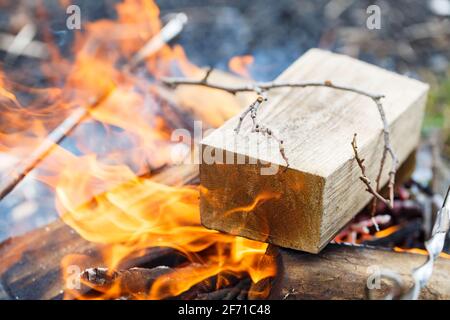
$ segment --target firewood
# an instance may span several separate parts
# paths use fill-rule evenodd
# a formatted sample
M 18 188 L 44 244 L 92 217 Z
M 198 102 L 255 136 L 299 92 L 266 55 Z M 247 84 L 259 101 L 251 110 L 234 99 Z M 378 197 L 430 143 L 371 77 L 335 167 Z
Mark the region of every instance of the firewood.
M 157 278 L 173 271 L 174 270 L 166 266 L 160 266 L 153 268 L 132 268 L 125 270 L 113 271 L 103 268 L 90 268 L 85 270 L 81 275 L 83 287 L 79 290 L 81 294 L 85 294 L 87 291 L 92 290 L 103 292 L 110 290 L 113 285 L 117 286 L 114 293 L 119 297 L 131 295 L 144 295 L 148 293 L 151 286 Z
M 200 166 L 201 191 L 201 212 L 202 222 L 206 227 L 290 248 L 316 253 L 320 251 L 352 217 L 364 207 L 374 195 L 392 208 L 393 202 L 393 185 L 397 162 L 402 163 L 417 146 L 428 88 L 426 84 L 381 69 L 348 57 L 317 50 L 310 50 L 272 83 L 262 83 L 267 102 L 262 101 L 256 106 L 250 107 L 243 115 L 234 117 L 202 141 L 203 161 Z M 379 192 L 379 188 L 389 182 L 389 196 L 385 199 Z M 351 143 L 354 133 L 358 133 L 358 149 L 352 149 Z M 363 171 L 354 158 L 357 150 L 360 163 L 365 159 Z M 233 92 L 248 91 L 256 88 L 229 88 Z M 250 113 L 252 120 L 245 121 L 245 113 Z M 216 84 L 207 83 L 206 85 L 219 88 Z M 212 159 L 206 159 L 205 155 L 211 155 Z
M 150 292 L 153 284 L 159 277 L 166 276 L 169 281 L 179 281 L 179 278 L 170 274 L 176 274 L 177 269 L 164 266 L 160 266 L 152 268 L 134 268 L 115 270 L 97 267 L 84 270 L 80 276 L 83 285 L 79 289 L 72 292 L 72 298 L 76 298 L 80 296 L 90 296 L 95 297 L 104 294 L 110 299 L 127 298 L 125 299 L 146 298 Z M 189 291 L 181 294 L 178 298 L 183 299 L 210 300 L 233 300 L 247 293 L 251 283 L 250 278 L 245 278 L 232 284 L 225 288 L 217 289 L 213 284 L 215 279 L 211 278 L 200 282 L 192 287 Z
M 231 300 L 235 299 L 239 295 L 247 288 L 250 286 L 251 282 L 249 278 L 247 278 L 245 279 L 240 281 L 224 298 L 224 300 Z
M 197 295 L 195 299 L 198 300 L 224 300 L 226 296 L 232 292 L 234 288 L 224 288 L 212 292 L 206 293 L 201 293 Z
M 46 226 L 27 233 L 24 235 L 9 239 L 0 244 L 0 281 L 8 295 L 10 299 L 53 299 L 61 295 L 64 285 L 61 270 L 61 262 L 65 255 L 70 253 L 77 254 L 86 254 L 88 258 L 86 267 L 101 264 L 101 246 L 90 243 L 82 238 L 60 219 Z
M 375 285 L 377 270 L 388 269 L 398 272 L 407 287 L 412 286 L 411 271 L 426 260 L 426 256 L 417 254 L 397 252 L 366 247 L 338 245 L 330 245 L 317 255 L 285 249 L 270 247 L 269 252 L 277 256 L 278 274 L 273 283 L 270 299 L 366 299 L 368 278 L 371 285 Z M 430 281 L 426 287 L 421 293 L 420 299 L 450 299 L 450 280 L 448 276 L 450 269 L 450 259 L 444 258 L 438 258 Z M 389 290 L 391 282 L 381 278 L 380 284 L 381 288 L 371 290 L 376 297 L 385 295 Z
M 85 254 L 87 258 L 80 267 L 87 268 L 92 266 L 101 265 L 101 254 L 102 246 L 85 240 L 59 219 L 46 226 L 27 233 L 25 235 L 9 239 L 0 244 L 0 282 L 8 293 L 15 299 L 52 299 L 60 296 L 64 287 L 61 271 L 61 260 L 68 254 Z M 156 182 L 172 185 L 181 185 L 187 183 L 198 174 L 198 166 L 170 167 L 152 178 Z M 150 263 L 154 259 L 158 260 L 160 256 L 167 253 L 168 248 L 154 248 L 141 259 L 132 259 L 137 264 Z

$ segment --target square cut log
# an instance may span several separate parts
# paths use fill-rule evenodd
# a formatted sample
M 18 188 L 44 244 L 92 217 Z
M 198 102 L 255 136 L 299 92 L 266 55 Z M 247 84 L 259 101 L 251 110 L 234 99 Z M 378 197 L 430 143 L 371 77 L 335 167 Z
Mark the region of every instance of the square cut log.
M 200 204 L 202 223 L 208 228 L 317 254 L 336 234 L 340 229 L 370 201 L 371 197 L 359 179 L 361 173 L 354 156 L 351 144 L 354 133 L 358 133 L 358 144 L 360 156 L 365 159 L 366 173 L 370 179 L 375 180 L 384 146 L 382 122 L 376 104 L 370 98 L 352 92 L 340 91 L 327 87 L 309 87 L 305 88 L 278 88 L 267 92 L 268 101 L 262 104 L 258 110 L 257 121 L 269 127 L 284 141 L 285 153 L 289 161 L 289 168 L 281 155 L 276 141 L 260 134 L 251 132 L 252 124 L 250 117 L 243 122 L 238 135 L 234 131 L 239 121 L 239 114 L 203 139 L 201 148 L 203 156 L 200 166 L 201 193 Z M 382 101 L 389 126 L 392 146 L 401 164 L 418 144 L 428 89 L 428 85 L 346 56 L 312 48 L 275 80 L 296 82 L 317 81 L 322 82 L 328 80 L 334 84 L 352 87 L 372 93 L 386 95 Z M 388 158 L 381 183 L 386 184 L 391 163 Z M 263 174 L 262 168 L 281 166 L 275 174 Z

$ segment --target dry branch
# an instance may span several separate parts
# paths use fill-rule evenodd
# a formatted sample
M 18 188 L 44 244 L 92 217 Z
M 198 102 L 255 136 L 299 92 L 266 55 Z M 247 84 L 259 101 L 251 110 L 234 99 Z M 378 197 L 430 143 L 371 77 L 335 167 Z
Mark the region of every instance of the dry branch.
M 286 163 L 286 168 L 289 167 L 289 162 L 286 156 L 284 146 L 284 141 L 277 136 L 271 129 L 264 125 L 257 123 L 256 118 L 258 109 L 264 101 L 267 101 L 267 99 L 262 97 L 263 96 L 258 96 L 256 100 L 246 109 L 240 117 L 237 125 L 235 129 L 236 134 L 240 133 L 240 129 L 243 121 L 249 113 L 251 117 L 253 125 L 251 132 L 256 132 L 261 134 L 270 138 L 274 138 L 277 142 L 279 146 L 279 151 L 282 157 Z
M 370 193 L 376 198 L 384 203 L 388 208 L 393 209 L 393 197 L 389 199 L 385 199 L 382 195 L 379 194 L 378 189 L 378 182 L 376 188 L 372 187 L 371 181 L 366 175 L 366 168 L 364 164 L 365 159 L 360 158 L 359 154 L 358 153 L 358 149 L 356 139 L 357 134 L 355 134 L 353 138 L 352 145 L 353 150 L 355 155 L 355 159 L 357 162 L 361 170 L 361 174 L 360 180 L 365 184 L 367 188 L 366 191 Z M 391 179 L 389 183 L 389 187 L 391 190 Z M 382 159 L 385 159 L 384 155 Z M 384 161 L 381 162 L 384 164 Z
M 177 13 L 160 31 L 157 35 L 153 37 L 133 56 L 129 62 L 126 67 L 131 70 L 148 57 L 156 52 L 161 48 L 167 43 L 177 36 L 182 30 L 188 19 L 185 13 Z
M 190 85 L 203 86 L 214 89 L 225 91 L 234 94 L 242 92 L 255 92 L 261 94 L 257 98 L 242 114 L 234 132 L 239 133 L 243 120 L 250 114 L 253 124 L 251 132 L 257 132 L 269 137 L 273 137 L 279 143 L 279 151 L 286 164 L 286 168 L 289 167 L 289 162 L 285 152 L 284 141 L 275 135 L 273 130 L 262 124 L 258 123 L 256 119 L 258 110 L 262 103 L 268 99 L 261 95 L 270 90 L 280 88 L 294 88 L 325 87 L 341 91 L 352 92 L 369 98 L 376 104 L 383 126 L 384 147 L 380 165 L 376 180 L 376 189 L 370 185 L 370 181 L 365 174 L 365 170 L 359 160 L 360 167 L 362 172 L 361 180 L 367 185 L 367 191 L 371 193 L 374 197 L 372 215 L 375 213 L 376 203 L 377 199 L 388 205 L 389 208 L 393 208 L 394 189 L 398 160 L 394 152 L 390 141 L 389 126 L 381 100 L 385 96 L 380 94 L 374 94 L 354 87 L 335 84 L 329 80 L 321 82 L 296 82 L 288 81 L 256 82 L 250 85 L 234 86 L 215 84 L 207 82 L 212 71 L 210 67 L 206 72 L 204 77 L 200 80 L 181 78 L 166 78 L 162 80 L 164 84 L 170 87 L 176 87 L 182 85 Z M 388 154 L 391 158 L 392 162 L 392 166 L 389 172 L 389 198 L 387 199 L 380 195 L 381 181 L 383 171 Z M 356 158 L 356 133 L 352 143 L 354 147 Z
M 54 130 L 50 133 L 44 141 L 40 144 L 38 148 L 33 151 L 30 156 L 20 163 L 18 165 L 18 169 L 16 170 L 8 176 L 6 182 L 2 181 L 0 192 L 0 201 L 14 189 L 26 176 L 30 172 L 46 157 L 51 153 L 55 146 L 59 144 L 83 121 L 89 116 L 89 112 L 107 99 L 111 92 L 107 92 L 106 94 L 97 99 L 86 108 L 77 109 Z
M 166 266 L 159 266 L 154 268 L 133 268 L 122 270 L 113 270 L 106 268 L 89 268 L 81 273 L 80 278 L 83 285 L 77 293 L 86 296 L 101 293 L 106 293 L 108 298 L 130 298 L 137 297 L 141 298 L 146 297 L 150 291 L 153 284 L 159 277 L 168 276 L 169 281 L 179 281 L 175 276 L 172 280 L 170 274 L 177 271 Z M 208 280 L 199 283 L 192 287 L 189 291 L 181 296 L 186 297 L 194 298 L 198 300 L 232 300 L 236 299 L 241 295 L 247 294 L 251 283 L 251 279 L 247 277 L 235 283 L 228 287 L 217 290 Z
M 256 82 L 252 84 L 233 86 L 209 83 L 208 81 L 208 77 L 204 77 L 200 80 L 181 78 L 171 78 L 167 77 L 162 79 L 162 82 L 169 87 L 176 87 L 180 85 L 190 85 L 203 86 L 228 92 L 232 94 L 235 94 L 243 92 L 251 92 L 262 93 L 273 89 L 282 88 L 296 88 L 319 87 L 327 87 L 344 91 L 353 92 L 370 98 L 374 100 L 379 100 L 384 97 L 383 95 L 375 94 L 356 88 L 347 86 L 334 84 L 330 81 L 316 82 L 317 81 L 309 82 L 291 82 L 289 81 L 285 82 L 281 81 L 261 82 Z

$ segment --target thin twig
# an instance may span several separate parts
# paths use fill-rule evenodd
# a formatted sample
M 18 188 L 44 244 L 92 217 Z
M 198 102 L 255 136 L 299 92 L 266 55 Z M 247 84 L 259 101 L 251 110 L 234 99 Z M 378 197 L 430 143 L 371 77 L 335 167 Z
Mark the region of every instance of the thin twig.
M 384 147 L 379 169 L 376 180 L 376 188 L 372 187 L 368 178 L 365 174 L 365 167 L 359 162 L 362 173 L 361 180 L 366 184 L 368 191 L 375 196 L 373 205 L 372 216 L 376 207 L 376 201 L 379 200 L 386 204 L 389 208 L 393 208 L 394 198 L 394 189 L 398 160 L 391 145 L 389 127 L 383 106 L 381 100 L 385 96 L 380 94 L 375 94 L 359 89 L 347 86 L 335 84 L 328 80 L 319 82 L 295 82 L 289 81 L 255 82 L 251 84 L 236 86 L 232 86 L 212 83 L 207 81 L 212 71 L 209 69 L 206 75 L 201 80 L 181 78 L 164 78 L 161 82 L 170 87 L 176 87 L 182 85 L 193 85 L 206 87 L 225 91 L 234 94 L 245 92 L 255 92 L 261 95 L 272 89 L 283 88 L 327 87 L 337 90 L 355 93 L 369 98 L 376 104 L 383 126 Z M 256 116 L 259 107 L 263 101 L 268 100 L 258 95 L 257 100 L 248 107 L 241 115 L 237 126 L 235 132 L 239 132 L 244 119 L 250 114 L 253 122 L 252 132 L 259 132 L 265 135 L 274 137 L 279 142 L 280 152 L 289 167 L 288 159 L 285 154 L 284 145 L 283 140 L 273 135 L 273 130 L 257 123 Z M 393 162 L 389 174 L 389 180 L 388 185 L 390 198 L 386 199 L 380 195 L 382 175 L 388 154 Z M 351 144 L 356 148 L 356 136 Z
M 365 184 L 367 188 L 366 191 L 370 193 L 376 198 L 385 204 L 388 208 L 393 209 L 393 200 L 391 201 L 390 199 L 386 199 L 381 195 L 379 193 L 372 185 L 372 184 L 371 180 L 367 177 L 366 172 L 366 168 L 364 164 L 365 159 L 362 159 L 359 154 L 356 140 L 357 134 L 355 133 L 351 144 L 354 152 L 355 158 L 359 167 L 360 167 L 361 173 L 360 180 Z
M 289 162 L 287 157 L 285 153 L 284 145 L 284 141 L 277 136 L 273 131 L 273 130 L 266 126 L 257 122 L 256 118 L 257 116 L 257 112 L 261 104 L 268 99 L 261 96 L 258 96 L 256 100 L 246 109 L 240 117 L 237 125 L 234 131 L 238 134 L 241 128 L 243 121 L 249 113 L 253 124 L 251 132 L 261 133 L 263 135 L 276 140 L 278 144 L 280 153 L 282 157 L 286 163 L 286 167 L 289 167 Z
M 381 186 L 380 182 L 382 173 L 387 156 L 388 154 L 391 159 L 391 167 L 389 173 L 388 172 L 389 178 L 388 186 L 389 192 L 389 202 L 393 205 L 394 201 L 394 197 L 395 177 L 397 169 L 398 163 L 398 159 L 392 148 L 390 140 L 390 134 L 389 125 L 386 117 L 385 112 L 380 99 L 374 99 L 376 104 L 383 124 L 383 130 L 384 146 L 383 155 L 381 160 L 380 167 L 377 179 L 377 190 L 379 190 Z
M 309 82 L 274 81 L 266 82 L 255 82 L 251 84 L 237 86 L 221 85 L 194 79 L 178 78 L 172 78 L 168 77 L 161 80 L 166 85 L 172 87 L 176 87 L 180 85 L 192 85 L 203 86 L 228 92 L 234 94 L 245 92 L 262 92 L 279 88 L 295 88 L 318 87 L 327 87 L 339 90 L 356 93 L 373 99 L 378 100 L 384 97 L 384 95 L 375 94 L 362 90 L 347 86 L 333 84 L 331 81 Z
M 188 19 L 185 13 L 177 13 L 159 32 L 159 33 L 150 39 L 130 60 L 128 64 L 128 68 L 132 69 L 148 57 L 153 54 L 160 50 L 164 45 L 177 36 L 182 30 Z
M 81 108 L 77 109 L 68 117 L 54 130 L 46 138 L 29 156 L 18 164 L 13 172 L 9 174 L 5 180 L 0 183 L 0 201 L 14 189 L 28 174 L 31 171 L 51 152 L 52 152 L 56 145 L 60 144 L 78 125 L 88 117 L 91 110 L 95 108 L 100 104 L 104 102 L 111 93 L 111 91 L 109 91 L 90 104 L 88 108 Z
M 170 87 L 176 87 L 180 85 L 194 85 L 207 87 L 228 92 L 232 94 L 236 94 L 242 92 L 255 92 L 259 94 L 262 94 L 271 89 L 284 88 L 327 87 L 344 91 L 356 93 L 370 98 L 376 102 L 380 100 L 383 96 L 383 95 L 372 94 L 368 92 L 351 87 L 333 84 L 331 81 L 315 82 L 284 82 L 280 81 L 264 82 L 256 82 L 252 84 L 240 86 L 231 86 L 211 83 L 207 81 L 213 69 L 208 69 L 205 76 L 200 80 L 181 78 L 164 78 L 161 82 Z M 285 161 L 288 168 L 289 166 L 289 162 L 285 152 L 284 142 L 281 138 L 277 137 L 271 129 L 257 122 L 256 117 L 259 106 L 268 99 L 259 95 L 255 102 L 250 105 L 241 115 L 237 126 L 234 132 L 239 133 L 243 121 L 249 113 L 253 122 L 252 132 L 258 132 L 269 137 L 273 137 L 279 144 L 279 151 L 282 157 Z
M 207 68 L 207 69 L 204 76 L 201 81 L 201 83 L 205 83 L 206 84 L 209 78 L 209 77 L 213 71 L 214 69 L 211 67 Z

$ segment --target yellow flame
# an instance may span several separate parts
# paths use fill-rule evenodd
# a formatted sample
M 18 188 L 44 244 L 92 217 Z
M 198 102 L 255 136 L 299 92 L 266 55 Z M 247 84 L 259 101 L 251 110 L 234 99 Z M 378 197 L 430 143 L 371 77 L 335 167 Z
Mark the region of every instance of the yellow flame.
M 380 231 L 376 232 L 374 236 L 377 238 L 382 238 L 386 237 L 395 232 L 398 230 L 399 230 L 400 226 L 396 225 L 389 227 Z
M 230 59 L 229 63 L 229 67 L 231 71 L 246 78 L 251 78 L 250 74 L 248 70 L 249 66 L 254 63 L 254 59 L 251 55 L 248 55 L 244 56 L 237 56 Z
M 148 170 L 144 167 L 171 164 L 169 149 L 171 143 L 169 125 L 158 111 L 160 106 L 158 90 L 151 90 L 154 84 L 121 68 L 121 64 L 129 58 L 160 31 L 159 9 L 153 0 L 125 0 L 117 5 L 117 21 L 101 20 L 86 24 L 84 32 L 77 33 L 74 46 L 75 58 L 73 62 L 63 58 L 55 51 L 51 56 L 56 66 L 42 64 L 42 71 L 55 83 L 65 83 L 60 87 L 37 89 L 15 84 L 13 90 L 6 85 L 4 76 L 0 74 L 0 100 L 9 100 L 1 106 L 2 115 L 11 119 L 11 128 L 0 130 L 0 150 L 24 158 L 76 107 L 89 108 L 90 120 L 101 124 L 107 138 L 127 142 L 126 150 L 104 150 L 104 145 L 91 145 L 90 132 L 81 130 L 74 136 L 77 148 L 82 155 L 72 153 L 57 145 L 40 165 L 39 179 L 54 189 L 57 210 L 64 221 L 85 239 L 102 245 L 102 264 L 112 269 L 131 256 L 144 254 L 146 249 L 156 247 L 170 247 L 184 254 L 191 263 L 178 268 L 157 280 L 144 297 L 158 299 L 178 295 L 204 279 L 224 273 L 240 276 L 248 274 L 255 283 L 276 273 L 275 264 L 263 256 L 268 245 L 202 228 L 199 217 L 198 187 L 172 187 L 138 176 Z M 228 94 L 203 88 L 185 88 L 176 92 L 179 102 L 194 114 L 214 125 L 219 125 L 239 110 L 236 99 Z M 166 45 L 156 54 L 145 60 L 147 71 L 156 79 L 177 70 L 188 76 L 202 76 L 202 70 L 189 62 L 181 46 L 170 47 Z M 36 96 L 35 102 L 23 109 L 17 101 L 20 90 Z M 62 262 L 63 266 L 86 263 L 88 259 L 84 256 L 69 254 Z M 249 206 L 237 210 L 250 210 L 273 195 L 263 193 Z M 117 297 L 119 288 L 115 285 L 102 294 L 101 298 Z M 214 110 L 222 110 L 223 114 L 209 111 L 209 106 Z M 239 65 L 247 65 L 250 59 L 246 58 Z M 99 101 L 95 108 L 90 108 L 94 101 Z M 98 100 L 107 94 L 107 98 Z
M 424 255 L 428 255 L 428 253 L 426 250 L 418 248 L 411 248 L 407 249 L 399 247 L 394 247 L 394 251 L 399 252 L 404 252 L 417 254 Z M 450 254 L 449 254 L 442 252 L 441 252 L 439 256 L 440 257 L 447 259 L 450 259 Z

